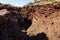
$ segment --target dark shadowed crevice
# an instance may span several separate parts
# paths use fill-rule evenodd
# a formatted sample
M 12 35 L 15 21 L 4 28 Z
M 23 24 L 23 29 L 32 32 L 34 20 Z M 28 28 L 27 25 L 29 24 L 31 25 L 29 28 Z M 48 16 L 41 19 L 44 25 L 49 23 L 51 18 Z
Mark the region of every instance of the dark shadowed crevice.
M 48 40 L 48 36 L 47 38 L 46 33 L 42 32 L 43 33 L 39 33 L 35 36 L 28 36 L 27 40 Z
M 26 31 L 32 24 L 32 20 L 30 19 L 24 18 L 25 24 L 25 26 L 24 27 Z
M 0 40 L 25 40 L 27 38 L 27 32 L 22 32 L 23 29 L 24 27 L 24 30 L 27 30 L 31 25 L 32 24 L 32 21 L 30 19 L 29 20 L 27 18 L 24 18 L 21 16 L 19 14 L 13 13 L 10 14 L 10 13 L 4 15 L 3 18 L 2 17 L 0 17 L 1 20 L 3 21 L 0 23 L 0 27 L 1 29 L 0 29 L 0 34 L 2 35 L 0 36 Z M 9 18 L 7 19 L 7 18 Z M 5 20 L 6 19 L 6 20 Z M 4 20 L 5 20 L 5 21 Z M 5 22 L 6 21 L 6 22 Z M 26 38 L 25 37 L 26 37 Z

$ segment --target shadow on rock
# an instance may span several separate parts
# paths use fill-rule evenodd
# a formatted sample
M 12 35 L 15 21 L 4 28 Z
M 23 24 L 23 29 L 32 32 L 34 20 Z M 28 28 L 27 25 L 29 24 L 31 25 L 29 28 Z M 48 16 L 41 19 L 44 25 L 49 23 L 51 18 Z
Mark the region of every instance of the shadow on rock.
M 28 39 L 26 40 L 48 40 L 48 36 L 47 38 L 46 33 L 42 32 L 43 33 L 39 33 L 35 36 L 28 37 Z
M 23 39 L 28 36 L 25 36 L 28 34 L 26 32 L 22 32 L 22 30 L 26 30 L 31 26 L 32 22 L 33 21 L 26 19 L 28 18 L 23 18 L 20 14 L 12 13 L 7 13 L 9 14 L 5 14 L 3 17 L 2 15 L 0 19 L 1 19 L 0 27 L 0 31 L 1 37 L 0 35 L 0 40 L 25 40 Z

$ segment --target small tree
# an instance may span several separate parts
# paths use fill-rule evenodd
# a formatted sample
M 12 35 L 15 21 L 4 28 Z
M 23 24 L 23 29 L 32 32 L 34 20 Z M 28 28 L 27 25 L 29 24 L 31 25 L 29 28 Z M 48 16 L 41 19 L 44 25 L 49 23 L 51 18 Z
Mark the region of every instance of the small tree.
M 34 0 L 34 2 L 37 2 L 37 0 Z
M 37 2 L 41 0 L 39 0 L 34 0 L 34 2 Z

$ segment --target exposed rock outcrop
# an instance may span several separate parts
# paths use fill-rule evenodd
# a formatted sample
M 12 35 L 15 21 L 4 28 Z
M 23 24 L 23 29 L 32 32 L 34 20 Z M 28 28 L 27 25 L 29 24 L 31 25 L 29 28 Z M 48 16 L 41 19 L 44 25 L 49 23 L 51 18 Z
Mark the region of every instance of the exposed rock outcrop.
M 37 4 L 39 5 L 32 3 L 34 4 L 28 5 L 27 5 L 21 8 L 22 7 L 15 7 L 10 5 L 0 4 L 0 31 L 1 37 L 0 35 L 0 40 L 60 40 L 60 2 L 54 2 L 56 3 L 48 4 L 41 5 Z

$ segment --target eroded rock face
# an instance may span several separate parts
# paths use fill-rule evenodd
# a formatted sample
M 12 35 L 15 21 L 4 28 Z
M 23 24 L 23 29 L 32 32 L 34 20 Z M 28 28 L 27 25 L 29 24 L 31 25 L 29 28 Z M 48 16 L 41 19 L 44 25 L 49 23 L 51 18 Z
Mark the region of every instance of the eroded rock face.
M 59 36 L 60 34 L 60 9 L 55 7 L 53 4 L 52 5 L 48 5 L 42 6 L 39 7 L 38 5 L 37 9 L 35 6 L 35 12 L 33 14 L 32 25 L 28 28 L 27 33 L 28 35 L 32 36 L 33 35 L 37 35 L 37 34 L 42 32 L 46 33 L 49 39 L 50 40 L 60 40 Z M 32 9 L 33 9 L 33 8 L 32 7 Z
M 2 5 L 1 3 L 0 8 L 1 8 L 0 11 L 0 31 L 1 33 L 0 40 L 60 40 L 60 31 L 59 33 L 60 29 L 60 5 L 59 7 L 60 3 L 56 4 L 58 5 L 49 4 L 45 5 L 37 5 L 27 6 L 22 8 L 14 7 L 7 5 Z

